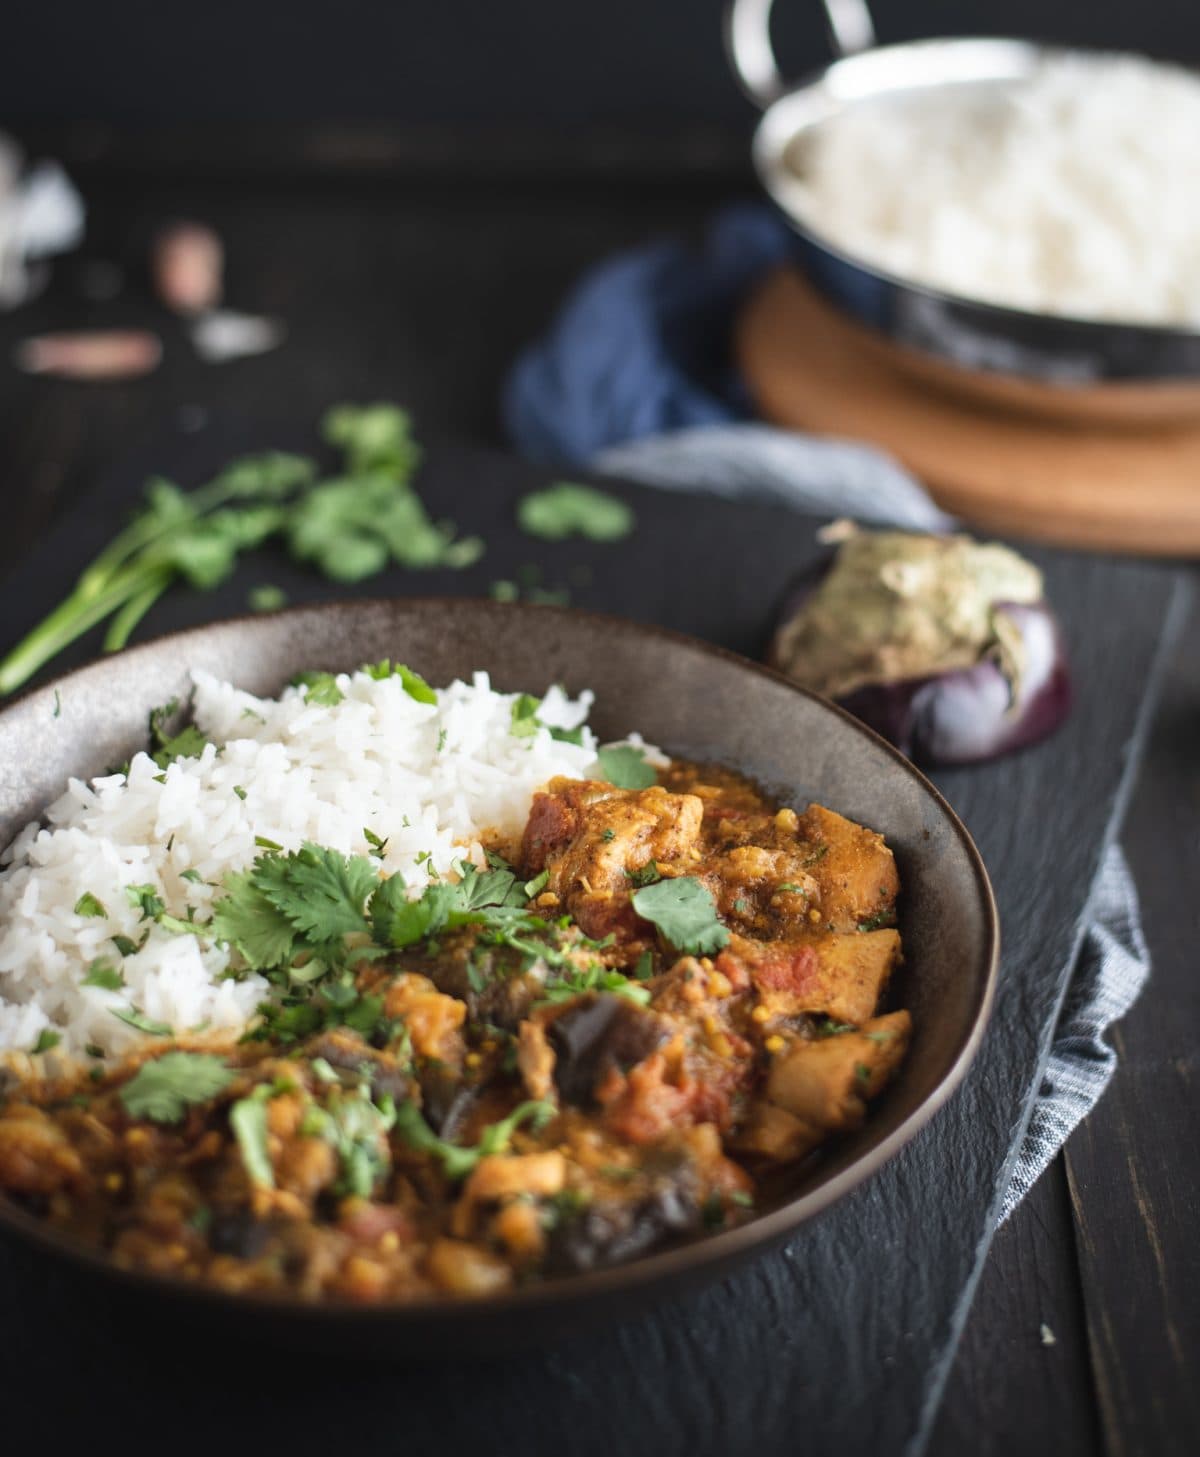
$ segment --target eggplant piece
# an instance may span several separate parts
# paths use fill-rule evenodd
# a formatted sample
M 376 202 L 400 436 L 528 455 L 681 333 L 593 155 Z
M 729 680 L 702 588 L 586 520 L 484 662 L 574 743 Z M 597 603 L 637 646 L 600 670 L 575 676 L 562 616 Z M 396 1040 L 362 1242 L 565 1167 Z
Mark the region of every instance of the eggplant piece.
M 1040 572 L 1005 548 L 978 545 L 962 537 L 923 537 L 900 533 L 854 533 L 837 552 L 810 569 L 788 594 L 768 654 L 768 662 L 802 685 L 827 696 L 893 743 L 906 756 L 925 765 L 959 765 L 987 760 L 1036 742 L 1054 731 L 1070 712 L 1072 693 L 1066 651 L 1058 621 L 1040 593 Z M 869 562 L 883 582 L 868 579 L 862 566 L 862 611 L 857 611 L 853 580 L 846 582 L 846 551 L 874 552 Z M 1024 601 L 989 595 L 990 588 L 1020 587 Z M 924 647 L 944 664 L 914 671 Z M 817 600 L 836 570 L 840 578 L 834 600 Z M 846 629 L 843 661 L 836 661 L 838 616 Z M 960 554 L 939 578 L 939 555 Z M 889 616 L 887 592 L 895 594 L 896 613 Z M 973 581 L 971 552 L 982 565 Z M 909 549 L 920 553 L 915 561 L 905 558 Z
M 247 1260 L 255 1259 L 266 1251 L 274 1232 L 270 1224 L 257 1218 L 247 1209 L 214 1210 L 207 1236 L 209 1248 L 215 1254 L 224 1254 Z
M 647 1196 L 625 1203 L 609 1199 L 589 1205 L 572 1216 L 561 1220 L 548 1235 L 545 1268 L 547 1274 L 579 1273 L 626 1261 L 644 1254 L 672 1238 L 700 1229 L 703 1221 L 702 1207 L 694 1192 L 685 1182 L 671 1183 L 665 1181 Z
M 618 995 L 589 993 L 576 999 L 546 1026 L 547 1039 L 555 1054 L 554 1078 L 559 1093 L 566 1102 L 585 1107 L 593 1105 L 596 1084 L 614 1066 L 624 1071 L 640 1062 L 670 1038 L 671 1031 L 659 1016 Z

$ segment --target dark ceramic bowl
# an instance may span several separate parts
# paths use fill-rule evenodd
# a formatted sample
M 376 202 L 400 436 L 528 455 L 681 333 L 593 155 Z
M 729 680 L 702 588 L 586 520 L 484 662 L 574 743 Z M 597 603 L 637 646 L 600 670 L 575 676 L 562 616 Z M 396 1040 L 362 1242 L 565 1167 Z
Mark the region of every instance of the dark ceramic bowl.
M 607 1314 L 629 1313 L 672 1289 L 711 1280 L 736 1262 L 777 1243 L 874 1173 L 928 1121 L 960 1082 L 978 1046 L 993 992 L 998 945 L 996 910 L 986 873 L 970 836 L 934 788 L 888 744 L 838 709 L 764 668 L 692 639 L 600 615 L 563 609 L 443 599 L 360 602 L 311 607 L 178 633 L 92 664 L 28 694 L 0 713 L 0 838 L 5 844 L 59 794 L 69 775 L 94 776 L 145 744 L 149 709 L 189 690 L 189 670 L 202 667 L 259 694 L 274 694 L 302 667 L 345 670 L 386 656 L 408 662 L 436 684 L 486 667 L 497 689 L 541 691 L 552 682 L 597 692 L 592 724 L 603 739 L 636 730 L 678 755 L 724 762 L 752 776 L 782 800 L 803 808 L 813 798 L 884 833 L 896 856 L 902 883 L 901 924 L 906 956 L 897 999 L 913 1013 L 915 1037 L 903 1070 L 862 1129 L 808 1163 L 751 1224 L 622 1265 L 475 1302 L 361 1307 L 222 1295 L 180 1282 L 118 1271 L 101 1256 L 74 1245 L 0 1197 L 0 1231 L 31 1243 L 126 1294 L 187 1306 L 186 1317 L 313 1347 L 391 1355 L 511 1348 L 514 1340 L 539 1341 Z

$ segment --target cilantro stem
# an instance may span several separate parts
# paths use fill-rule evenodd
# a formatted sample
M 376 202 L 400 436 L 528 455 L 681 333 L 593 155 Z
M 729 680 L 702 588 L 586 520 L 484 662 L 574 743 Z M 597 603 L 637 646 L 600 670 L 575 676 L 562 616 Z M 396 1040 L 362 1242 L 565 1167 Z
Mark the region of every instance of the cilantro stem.
M 124 605 L 112 618 L 102 644 L 103 652 L 115 652 L 125 647 L 132 632 L 148 611 L 167 589 L 171 581 L 170 569 L 161 569 L 138 594 L 129 598 Z

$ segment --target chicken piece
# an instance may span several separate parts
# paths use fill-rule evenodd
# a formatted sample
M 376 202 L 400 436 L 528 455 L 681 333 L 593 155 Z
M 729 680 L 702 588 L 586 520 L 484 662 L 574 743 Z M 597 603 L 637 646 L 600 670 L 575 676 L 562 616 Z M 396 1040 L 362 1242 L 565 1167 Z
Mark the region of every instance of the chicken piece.
M 430 978 L 414 973 L 404 973 L 397 977 L 388 990 L 385 1000 L 386 1016 L 403 1020 L 411 1038 L 413 1048 L 419 1057 L 435 1059 L 450 1066 L 460 1066 L 465 1051 L 461 1030 L 467 1011 L 466 1005 L 456 998 L 439 992 Z
M 847 932 L 878 924 L 893 914 L 899 884 L 893 856 L 882 836 L 814 803 L 799 820 L 799 833 L 815 845 L 814 856 L 810 861 L 810 873 L 817 882 L 822 923 L 834 931 Z
M 704 804 L 697 796 L 672 794 L 657 785 L 641 791 L 621 791 L 600 782 L 556 780 L 535 796 L 523 842 L 523 863 L 529 874 L 549 870 L 548 890 L 568 910 L 586 935 L 599 939 L 612 933 L 620 943 L 638 938 L 638 923 L 629 901 L 635 886 L 629 877 L 654 861 L 662 865 L 682 861 L 690 871 L 700 835 Z
M 765 1021 L 807 1013 L 827 1015 L 837 1021 L 859 1025 L 872 1015 L 894 969 L 900 961 L 900 936 L 894 929 L 869 932 L 832 933 L 798 945 L 783 943 L 760 945 L 739 941 L 733 949 L 745 954 L 761 1006 L 766 1009 Z
M 0 1187 L 26 1195 L 50 1195 L 79 1180 L 83 1173 L 82 1161 L 59 1125 L 47 1114 L 29 1104 L 16 1104 L 0 1112 Z
M 795 1043 L 775 1061 L 766 1080 L 766 1099 L 801 1122 L 824 1132 L 857 1127 L 866 1115 L 866 1101 L 881 1092 L 906 1052 L 912 1021 L 906 1010 L 869 1020 L 860 1030 Z

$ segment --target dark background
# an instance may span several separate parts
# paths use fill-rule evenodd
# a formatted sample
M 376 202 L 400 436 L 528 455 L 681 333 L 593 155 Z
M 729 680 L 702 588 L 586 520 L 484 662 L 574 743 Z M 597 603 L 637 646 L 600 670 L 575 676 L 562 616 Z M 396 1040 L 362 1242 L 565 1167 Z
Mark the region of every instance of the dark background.
M 529 127 L 652 124 L 736 127 L 751 113 L 729 77 L 720 42 L 721 0 L 602 0 L 296 0 L 289 4 L 234 0 L 48 0 L 12 0 L 5 13 L 0 113 L 8 124 L 85 119 L 113 122 L 385 120 L 436 125 L 481 122 Z M 1200 7 L 1188 0 L 875 0 L 873 11 L 881 40 L 968 33 L 1025 35 L 1069 43 L 1132 48 L 1184 62 L 1200 60 Z M 777 35 L 785 70 L 799 74 L 828 57 L 819 0 L 777 0 Z

